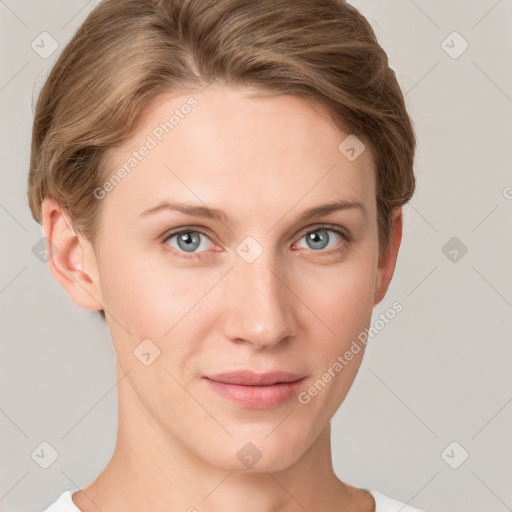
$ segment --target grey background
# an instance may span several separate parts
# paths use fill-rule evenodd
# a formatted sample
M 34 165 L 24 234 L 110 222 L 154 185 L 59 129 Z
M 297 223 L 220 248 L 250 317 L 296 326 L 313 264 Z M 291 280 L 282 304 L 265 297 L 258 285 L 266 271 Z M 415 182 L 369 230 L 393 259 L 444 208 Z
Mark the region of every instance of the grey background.
M 405 210 L 404 234 L 397 269 L 386 299 L 374 310 L 374 320 L 398 299 L 405 309 L 370 342 L 355 385 L 332 421 L 334 462 L 338 477 L 354 485 L 375 489 L 430 512 L 512 511 L 512 371 L 512 269 L 512 172 L 512 142 L 511 1 L 359 0 L 352 2 L 369 19 L 399 78 L 417 133 L 419 146 L 416 161 L 417 193 Z M 25 194 L 30 146 L 32 103 L 59 52 L 97 1 L 28 1 L 0 0 L 1 40 L 0 106 L 2 115 L 0 142 L 1 159 L 0 222 L 2 233 L 0 279 L 1 342 L 0 393 L 0 511 L 42 510 L 65 489 L 87 485 L 98 475 L 111 456 L 116 436 L 117 394 L 113 347 L 107 330 L 97 316 L 74 305 L 43 263 L 31 252 L 42 237 L 41 227 L 31 219 Z M 45 30 L 60 44 L 57 51 L 43 60 L 30 45 Z M 30 455 L 45 440 L 60 454 L 48 469 L 41 468 Z M 455 262 L 444 246 L 453 236 L 469 250 Z M 461 50 L 461 40 L 446 37 L 456 30 L 470 46 L 456 59 L 445 52 Z M 447 464 L 460 464 L 465 450 L 470 456 L 455 470 Z

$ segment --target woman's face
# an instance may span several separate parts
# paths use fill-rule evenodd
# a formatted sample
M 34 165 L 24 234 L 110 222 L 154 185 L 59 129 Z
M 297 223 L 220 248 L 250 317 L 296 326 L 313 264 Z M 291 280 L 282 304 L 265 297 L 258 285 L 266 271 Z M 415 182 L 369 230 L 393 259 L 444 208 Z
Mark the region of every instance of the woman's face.
M 123 410 L 142 419 L 155 430 L 155 438 L 169 436 L 199 458 L 224 469 L 235 470 L 254 467 L 254 471 L 283 469 L 294 462 L 310 447 L 342 403 L 357 373 L 364 350 L 357 351 L 341 371 L 332 370 L 361 333 L 369 326 L 373 306 L 380 301 L 390 279 L 394 260 L 379 267 L 374 168 L 371 153 L 351 138 L 338 148 L 349 134 L 338 131 L 321 110 L 296 97 L 250 98 L 247 90 L 210 86 L 204 92 L 164 96 L 149 112 L 130 141 L 110 154 L 111 175 L 125 165 L 125 171 L 96 193 L 103 206 L 97 260 L 96 297 L 104 307 L 123 379 L 119 399 Z M 297 384 L 263 389 L 211 384 L 205 377 L 242 370 L 260 374 L 282 370 L 305 378 Z M 318 206 L 343 202 L 349 206 L 303 216 Z M 189 213 L 161 207 L 164 202 L 190 207 Z

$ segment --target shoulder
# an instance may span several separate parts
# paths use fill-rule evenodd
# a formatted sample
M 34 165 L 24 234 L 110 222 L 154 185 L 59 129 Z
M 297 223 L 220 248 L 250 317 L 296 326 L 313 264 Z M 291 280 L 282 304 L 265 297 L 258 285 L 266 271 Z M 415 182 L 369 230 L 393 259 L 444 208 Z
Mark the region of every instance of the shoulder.
M 376 506 L 375 512 L 423 512 L 423 511 L 392 498 L 377 491 L 368 489 L 363 489 L 371 494 L 374 498 Z
M 72 499 L 72 495 L 80 489 L 65 490 L 58 498 L 45 509 L 41 512 L 81 512 L 79 508 L 73 503 Z

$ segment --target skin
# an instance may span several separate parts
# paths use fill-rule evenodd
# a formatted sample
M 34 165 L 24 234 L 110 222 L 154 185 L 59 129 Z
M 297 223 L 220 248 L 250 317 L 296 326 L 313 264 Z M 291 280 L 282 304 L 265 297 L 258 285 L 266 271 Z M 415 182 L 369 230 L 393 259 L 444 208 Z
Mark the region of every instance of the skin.
M 279 369 L 308 375 L 300 390 L 308 390 L 370 324 L 373 307 L 383 299 L 393 274 L 402 233 L 402 211 L 395 209 L 390 253 L 379 258 L 373 157 L 369 148 L 351 162 L 337 148 L 347 134 L 335 126 L 321 107 L 292 96 L 253 98 L 247 89 L 211 85 L 202 92 L 166 94 L 153 105 L 131 139 L 109 155 L 113 173 L 143 144 L 148 134 L 193 94 L 199 105 L 104 198 L 98 244 L 94 247 L 73 230 L 64 210 L 51 199 L 43 202 L 44 235 L 58 248 L 48 263 L 54 276 L 77 305 L 88 310 L 104 310 L 115 349 L 119 399 L 117 442 L 112 459 L 97 479 L 72 497 L 81 511 L 223 511 L 227 512 L 374 511 L 372 495 L 341 481 L 332 470 L 330 420 L 345 399 L 361 364 L 363 349 L 305 406 L 295 398 L 278 407 L 256 411 L 231 403 L 209 389 L 202 375 L 249 368 L 258 373 Z M 225 210 L 228 222 L 167 211 L 139 218 L 140 213 L 167 198 Z M 298 223 L 296 219 L 305 209 L 340 199 L 360 201 L 366 210 L 348 208 Z M 179 248 L 177 236 L 164 238 L 169 230 L 182 227 L 201 230 L 201 243 L 192 254 Z M 146 367 L 132 352 L 147 337 L 160 349 L 160 356 Z M 249 235 L 263 247 L 260 257 L 248 264 L 235 249 Z M 350 243 L 331 230 L 325 249 L 308 243 L 307 233 L 321 234 L 326 224 L 354 237 Z M 237 453 L 249 441 L 258 448 L 262 458 L 250 469 L 239 461 Z M 336 246 L 343 250 L 328 254 Z

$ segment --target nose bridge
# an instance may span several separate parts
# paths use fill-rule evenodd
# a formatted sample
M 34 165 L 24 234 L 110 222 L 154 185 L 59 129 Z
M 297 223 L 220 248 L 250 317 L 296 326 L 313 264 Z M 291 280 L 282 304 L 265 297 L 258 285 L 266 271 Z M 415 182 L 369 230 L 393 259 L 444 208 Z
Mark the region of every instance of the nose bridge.
M 234 268 L 228 277 L 227 287 L 228 303 L 227 317 L 224 326 L 224 334 L 230 339 L 244 340 L 261 348 L 275 345 L 285 338 L 295 334 L 295 319 L 292 300 L 293 296 L 287 287 L 286 278 L 283 274 L 272 250 L 265 250 L 253 261 L 247 260 L 242 256 L 237 256 L 234 264 Z

